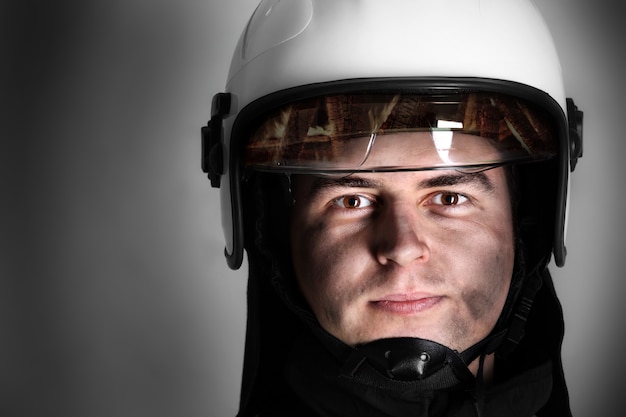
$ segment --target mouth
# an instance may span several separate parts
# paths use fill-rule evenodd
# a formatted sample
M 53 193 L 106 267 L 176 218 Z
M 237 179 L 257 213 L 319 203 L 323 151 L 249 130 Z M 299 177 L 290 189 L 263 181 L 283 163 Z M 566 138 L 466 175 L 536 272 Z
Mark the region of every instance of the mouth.
M 384 297 L 379 300 L 372 301 L 371 304 L 374 308 L 388 312 L 398 314 L 411 314 L 423 312 L 435 306 L 444 298 L 440 296 L 424 295 L 390 295 Z

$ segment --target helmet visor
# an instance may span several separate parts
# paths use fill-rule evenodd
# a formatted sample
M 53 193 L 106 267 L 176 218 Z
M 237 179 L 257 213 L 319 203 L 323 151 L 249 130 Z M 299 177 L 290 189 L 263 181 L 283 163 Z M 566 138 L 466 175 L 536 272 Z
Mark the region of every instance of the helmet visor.
M 488 92 L 428 95 L 408 94 L 346 94 L 322 96 L 290 103 L 272 112 L 253 130 L 245 148 L 244 165 L 252 169 L 290 172 L 335 173 L 363 171 L 389 171 L 443 169 L 447 168 L 477 170 L 505 164 L 543 160 L 556 155 L 558 147 L 556 135 L 548 114 L 533 103 L 512 96 Z

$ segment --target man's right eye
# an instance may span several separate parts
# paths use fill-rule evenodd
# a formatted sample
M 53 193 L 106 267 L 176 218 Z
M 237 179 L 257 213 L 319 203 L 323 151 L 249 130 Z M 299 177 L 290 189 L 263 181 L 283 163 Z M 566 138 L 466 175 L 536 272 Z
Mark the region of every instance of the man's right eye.
M 372 205 L 373 201 L 365 196 L 357 195 L 346 195 L 340 197 L 333 200 L 333 204 L 341 208 L 348 209 L 354 209 L 367 207 Z

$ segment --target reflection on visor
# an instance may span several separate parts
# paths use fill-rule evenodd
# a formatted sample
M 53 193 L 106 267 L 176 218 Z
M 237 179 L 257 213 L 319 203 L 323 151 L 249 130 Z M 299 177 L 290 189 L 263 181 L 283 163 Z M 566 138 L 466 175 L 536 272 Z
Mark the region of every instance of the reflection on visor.
M 452 167 L 472 169 L 509 163 L 546 159 L 555 155 L 557 147 L 552 127 L 546 114 L 539 108 L 523 100 L 506 95 L 491 93 L 466 93 L 445 95 L 372 95 L 364 94 L 324 96 L 292 103 L 271 114 L 253 132 L 246 146 L 244 163 L 249 168 L 295 172 L 337 172 L 434 169 Z

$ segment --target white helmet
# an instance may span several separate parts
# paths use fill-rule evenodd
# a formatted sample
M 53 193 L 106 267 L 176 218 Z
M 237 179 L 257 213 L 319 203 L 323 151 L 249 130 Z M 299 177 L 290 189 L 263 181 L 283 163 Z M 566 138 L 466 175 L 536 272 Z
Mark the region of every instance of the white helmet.
M 456 102 L 455 112 L 476 121 L 476 112 L 492 112 L 496 122 L 506 126 L 506 134 L 490 132 L 499 135 L 518 139 L 517 148 L 505 151 L 507 158 L 464 161 L 460 164 L 444 163 L 436 167 L 395 167 L 387 169 L 434 169 L 445 166 L 481 167 L 552 158 L 555 168 L 546 180 L 554 197 L 552 251 L 557 265 L 564 265 L 567 197 L 569 174 L 582 154 L 582 114 L 564 92 L 560 63 L 551 35 L 539 12 L 530 0 L 320 0 L 263 0 L 255 11 L 240 39 L 234 54 L 225 92 L 215 95 L 210 122 L 203 129 L 203 167 L 214 187 L 221 187 L 222 222 L 226 240 L 225 254 L 231 268 L 238 269 L 243 259 L 243 220 L 245 209 L 241 203 L 241 182 L 245 169 L 253 165 L 258 169 L 282 171 L 321 171 L 370 169 L 358 163 L 316 165 L 321 160 L 334 160 L 337 155 L 287 157 L 283 149 L 294 144 L 304 146 L 311 139 L 280 138 L 280 152 L 268 156 L 250 156 L 250 142 L 257 145 L 268 139 L 276 140 L 276 134 L 259 138 L 259 133 L 280 119 L 285 123 L 278 128 L 283 135 L 289 123 L 285 111 L 297 118 L 303 108 L 314 113 L 337 97 L 350 97 L 348 106 L 342 103 L 341 110 L 350 113 L 376 110 L 384 116 L 374 126 L 344 129 L 342 138 L 373 135 L 384 125 L 397 102 L 420 102 L 412 111 L 417 114 L 425 108 L 435 113 L 435 119 L 453 123 L 445 126 L 433 126 L 432 118 L 397 129 L 457 129 L 466 133 L 471 129 L 460 121 L 449 120 L 449 102 Z M 312 128 L 318 137 L 328 126 L 318 123 L 304 128 L 310 138 Z M 530 134 L 517 126 L 516 120 L 532 127 Z M 323 133 L 329 141 L 337 140 L 337 131 Z M 477 129 L 482 137 L 489 130 L 484 123 Z M 542 143 L 536 153 L 531 144 L 538 139 Z M 468 110 L 476 100 L 482 104 L 472 110 Z M 442 96 L 446 106 L 440 106 Z

